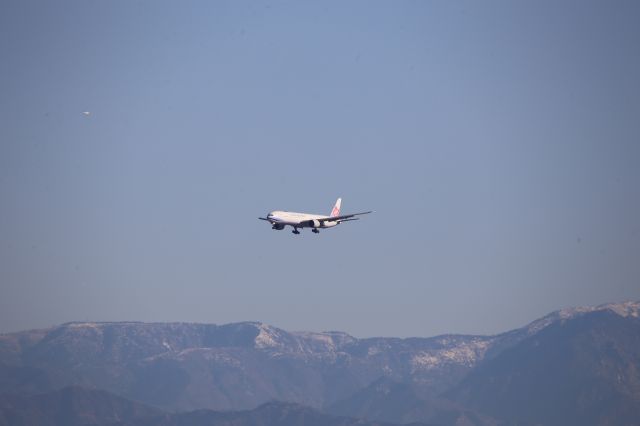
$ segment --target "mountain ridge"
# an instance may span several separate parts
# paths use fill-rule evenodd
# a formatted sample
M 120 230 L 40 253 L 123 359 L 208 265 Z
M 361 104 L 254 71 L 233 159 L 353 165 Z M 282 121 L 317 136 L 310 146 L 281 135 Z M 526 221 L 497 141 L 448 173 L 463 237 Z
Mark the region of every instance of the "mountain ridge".
M 388 338 L 378 337 L 360 339 L 343 332 L 291 332 L 256 321 L 225 324 L 117 322 L 70 322 L 51 328 L 0 335 L 0 393 L 9 391 L 25 395 L 55 390 L 70 385 L 95 387 L 165 410 L 250 410 L 272 400 L 288 401 L 317 409 L 333 406 L 354 396 L 382 378 L 408 386 L 396 388 L 400 394 L 408 389 L 420 389 L 416 413 L 451 413 L 455 417 L 459 406 L 438 400 L 439 396 L 458 385 L 473 372 L 483 368 L 492 360 L 556 324 L 563 324 L 604 311 L 626 321 L 636 320 L 640 311 L 640 302 L 628 301 L 595 306 L 562 309 L 535 320 L 520 328 L 489 336 L 447 334 L 431 337 Z M 374 392 L 364 392 L 359 399 L 380 397 Z M 479 405 L 475 409 L 480 416 L 487 410 Z M 483 421 L 472 409 L 468 415 Z M 365 409 L 350 406 L 359 413 Z
M 226 323 L 222 324 L 184 321 L 166 322 L 153 321 L 149 322 L 129 320 L 117 321 L 71 321 L 48 327 L 42 327 L 17 331 L 0 333 L 0 337 L 25 334 L 42 336 L 51 331 L 63 327 L 97 327 L 115 325 L 125 326 L 129 325 L 150 326 L 200 326 L 224 328 L 229 327 L 255 326 L 261 331 L 284 332 L 288 334 L 305 338 L 331 338 L 338 336 L 351 341 L 361 341 L 383 339 L 392 339 L 402 341 L 416 339 L 433 339 L 451 336 L 474 337 L 495 337 L 514 330 L 527 329 L 538 331 L 554 321 L 569 319 L 587 313 L 604 310 L 610 310 L 619 315 L 625 317 L 629 316 L 640 317 L 640 301 L 627 300 L 620 302 L 610 302 L 592 306 L 576 306 L 559 309 L 532 321 L 521 327 L 516 328 L 509 331 L 491 334 L 447 333 L 430 336 L 411 336 L 405 337 L 383 336 L 374 336 L 359 338 L 339 330 L 323 331 L 288 331 L 261 321 L 245 321 Z

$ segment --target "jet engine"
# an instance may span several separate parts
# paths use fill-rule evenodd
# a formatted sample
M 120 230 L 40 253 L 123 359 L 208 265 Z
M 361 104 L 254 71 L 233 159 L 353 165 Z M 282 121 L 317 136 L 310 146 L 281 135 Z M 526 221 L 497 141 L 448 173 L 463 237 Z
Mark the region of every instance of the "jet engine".
M 314 228 L 318 228 L 322 226 L 322 224 L 319 220 L 313 219 L 314 220 L 309 220 L 309 225 Z

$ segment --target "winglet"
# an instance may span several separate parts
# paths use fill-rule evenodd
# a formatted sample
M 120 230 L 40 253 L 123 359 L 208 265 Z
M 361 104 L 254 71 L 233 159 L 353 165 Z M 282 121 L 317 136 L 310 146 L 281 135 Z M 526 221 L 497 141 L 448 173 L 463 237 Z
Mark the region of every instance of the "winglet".
M 341 202 L 341 198 L 338 198 L 331 212 L 330 217 L 340 216 Z

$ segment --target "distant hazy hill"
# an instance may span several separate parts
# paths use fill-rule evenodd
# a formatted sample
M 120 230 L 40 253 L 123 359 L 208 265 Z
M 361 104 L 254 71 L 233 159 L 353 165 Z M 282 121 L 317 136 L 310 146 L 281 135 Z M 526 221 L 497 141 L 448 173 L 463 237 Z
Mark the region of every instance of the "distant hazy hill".
M 552 313 L 520 329 L 493 336 L 448 335 L 429 338 L 382 338 L 358 339 L 341 332 L 314 333 L 285 331 L 262 323 L 241 323 L 222 325 L 175 323 L 69 323 L 50 329 L 0 335 L 0 392 L 29 395 L 77 384 L 101 389 L 169 411 L 186 411 L 199 409 L 248 410 L 277 399 L 346 415 L 396 422 L 421 421 L 445 424 L 490 424 L 500 418 L 522 423 L 573 421 L 618 424 L 638 420 L 640 359 L 638 350 L 640 302 L 630 302 L 591 307 L 567 309 Z
M 102 424 L 114 422 L 129 422 L 135 418 L 161 415 L 161 411 L 111 394 L 105 391 L 85 389 L 78 387 L 70 387 L 57 391 L 28 397 L 11 395 L 0 396 L 0 426 L 76 426 L 92 424 Z
M 79 387 L 68 387 L 59 391 L 31 396 L 0 396 L 0 426 L 183 426 L 322 426 L 395 426 L 389 423 L 371 422 L 351 418 L 331 416 L 310 408 L 290 403 L 268 403 L 249 411 L 227 412 L 217 412 L 209 410 L 202 410 L 180 413 L 163 413 L 159 410 L 119 397 L 104 391 L 86 389 Z
M 148 418 L 141 418 L 133 421 L 118 423 L 112 426 L 195 426 L 199 425 L 222 426 L 400 426 L 396 424 L 363 420 L 352 418 L 331 416 L 310 408 L 290 403 L 273 402 L 264 404 L 254 410 L 230 412 L 217 412 L 209 410 L 200 410 L 184 413 L 170 414 Z M 423 423 L 413 423 L 409 426 L 428 426 Z
M 364 418 L 372 420 L 405 423 L 421 421 L 439 425 L 458 425 L 481 426 L 497 425 L 498 421 L 485 415 L 470 410 L 459 404 L 449 400 L 424 393 L 415 384 L 395 382 L 387 378 L 381 378 L 352 396 L 325 408 L 326 412 L 333 414 Z

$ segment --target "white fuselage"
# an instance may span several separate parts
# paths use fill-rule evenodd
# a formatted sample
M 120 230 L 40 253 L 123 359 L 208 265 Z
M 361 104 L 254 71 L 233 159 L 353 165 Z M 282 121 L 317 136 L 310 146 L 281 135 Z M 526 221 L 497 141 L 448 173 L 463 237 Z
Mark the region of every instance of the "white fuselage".
M 339 221 L 319 221 L 316 219 L 326 219 L 327 215 L 321 215 L 295 212 L 281 211 L 272 211 L 267 216 L 267 218 L 272 224 L 287 225 L 297 228 L 303 228 L 307 227 L 312 228 L 329 228 L 338 225 Z

